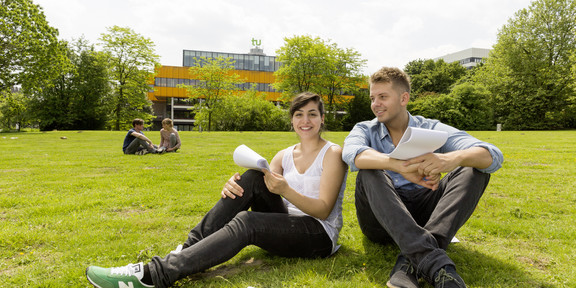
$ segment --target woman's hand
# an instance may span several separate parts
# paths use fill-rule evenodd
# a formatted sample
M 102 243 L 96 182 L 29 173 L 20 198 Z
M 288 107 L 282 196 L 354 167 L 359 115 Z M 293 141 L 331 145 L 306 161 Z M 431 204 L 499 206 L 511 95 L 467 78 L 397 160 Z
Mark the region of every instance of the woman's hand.
M 264 174 L 264 181 L 269 191 L 275 194 L 281 195 L 282 196 L 284 192 L 289 186 L 287 182 L 284 177 L 280 174 L 270 171 L 266 169 L 261 169 Z
M 222 198 L 226 198 L 228 197 L 232 199 L 235 199 L 238 195 L 238 197 L 242 197 L 244 191 L 242 187 L 235 181 L 237 181 L 241 179 L 241 177 L 239 173 L 235 173 L 225 184 L 221 192 L 221 194 Z

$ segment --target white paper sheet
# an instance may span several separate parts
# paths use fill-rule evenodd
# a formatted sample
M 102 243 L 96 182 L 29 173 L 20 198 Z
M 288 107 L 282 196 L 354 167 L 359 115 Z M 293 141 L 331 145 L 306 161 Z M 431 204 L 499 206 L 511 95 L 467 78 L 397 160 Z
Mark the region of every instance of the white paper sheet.
M 426 154 L 434 151 L 444 145 L 448 137 L 448 133 L 444 131 L 425 129 L 412 127 L 408 127 L 397 146 L 388 156 L 396 159 L 405 160 Z
M 233 154 L 233 158 L 235 163 L 239 166 L 247 168 L 260 170 L 265 169 L 270 170 L 270 167 L 266 159 L 261 156 L 257 153 L 245 145 L 243 144 L 236 148 Z

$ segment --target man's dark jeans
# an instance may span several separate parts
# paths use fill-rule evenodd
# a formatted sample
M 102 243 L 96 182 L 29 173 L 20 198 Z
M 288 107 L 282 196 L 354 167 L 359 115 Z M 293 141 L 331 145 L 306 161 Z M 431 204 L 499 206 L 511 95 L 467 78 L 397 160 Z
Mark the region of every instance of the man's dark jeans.
M 434 273 L 447 264 L 455 265 L 445 252 L 448 245 L 458 230 L 471 216 L 489 181 L 490 175 L 468 167 L 459 167 L 445 176 L 439 183 L 439 188 L 434 191 L 425 188 L 408 191 L 395 189 L 392 180 L 384 170 L 360 170 L 357 177 L 355 198 L 358 222 L 362 231 L 371 241 L 379 243 L 396 243 L 405 257 L 416 267 L 419 274 L 429 281 L 433 278 Z
M 154 152 L 154 149 L 149 145 L 147 141 L 137 138 L 136 138 L 129 144 L 124 152 L 124 154 L 134 154 L 139 151 L 142 150 L 146 149 L 150 153 Z

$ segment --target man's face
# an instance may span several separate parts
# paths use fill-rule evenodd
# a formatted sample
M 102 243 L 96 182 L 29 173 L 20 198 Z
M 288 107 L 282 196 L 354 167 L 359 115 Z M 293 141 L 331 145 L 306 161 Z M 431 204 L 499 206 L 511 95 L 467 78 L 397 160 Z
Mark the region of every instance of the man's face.
M 378 119 L 378 121 L 383 123 L 392 122 L 402 113 L 405 113 L 405 108 L 409 98 L 409 94 L 407 93 L 400 94 L 397 90 L 394 89 L 392 83 L 372 83 L 370 86 L 370 90 L 371 108 L 373 112 Z

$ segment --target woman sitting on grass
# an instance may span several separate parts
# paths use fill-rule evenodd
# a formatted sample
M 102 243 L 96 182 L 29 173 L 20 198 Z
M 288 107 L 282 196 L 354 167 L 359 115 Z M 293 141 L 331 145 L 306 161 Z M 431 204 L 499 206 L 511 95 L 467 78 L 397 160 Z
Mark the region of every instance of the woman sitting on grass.
M 175 152 L 181 147 L 181 143 L 179 135 L 177 130 L 173 126 L 173 121 L 169 118 L 165 118 L 162 122 L 162 129 L 160 130 L 161 140 L 159 145 L 159 149 L 163 152 Z
M 320 96 L 310 93 L 302 93 L 294 98 L 290 110 L 292 127 L 299 137 L 300 142 L 277 153 L 270 163 L 271 171 L 248 170 L 241 176 L 237 173 L 228 180 L 221 192 L 222 197 L 189 234 L 186 242 L 163 258 L 156 256 L 147 264 L 140 263 L 114 268 L 103 268 L 91 266 L 86 271 L 88 280 L 96 287 L 165 287 L 173 285 L 176 281 L 229 260 L 247 246 L 254 245 L 280 256 L 314 258 L 331 256 L 338 248 L 337 242 L 342 223 L 342 202 L 348 168 L 341 160 L 341 147 L 322 138 L 320 134 L 324 123 L 324 108 Z

